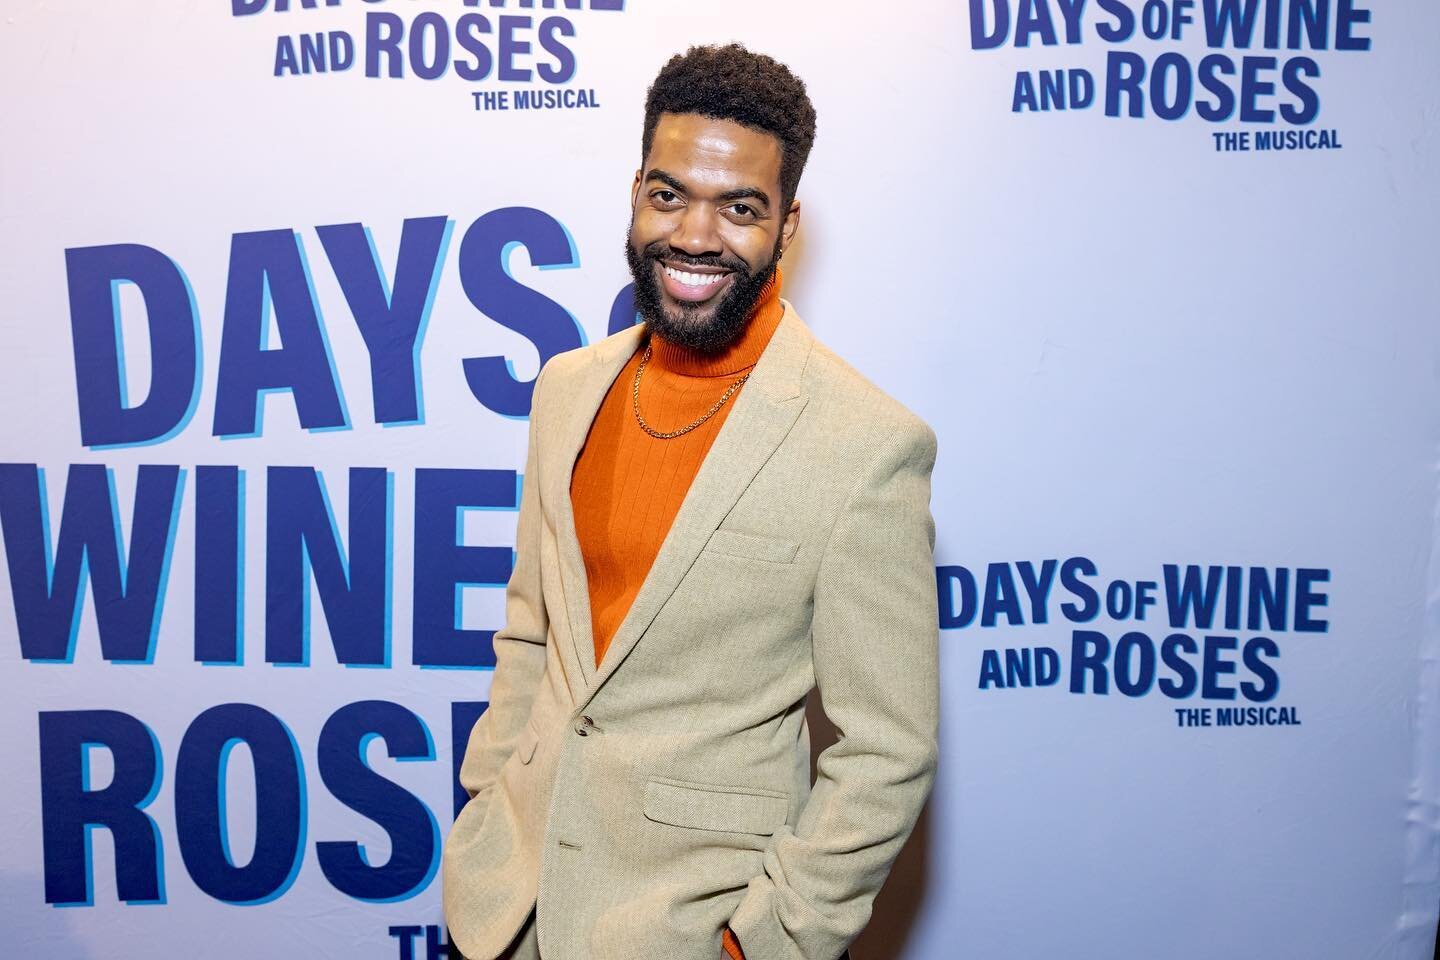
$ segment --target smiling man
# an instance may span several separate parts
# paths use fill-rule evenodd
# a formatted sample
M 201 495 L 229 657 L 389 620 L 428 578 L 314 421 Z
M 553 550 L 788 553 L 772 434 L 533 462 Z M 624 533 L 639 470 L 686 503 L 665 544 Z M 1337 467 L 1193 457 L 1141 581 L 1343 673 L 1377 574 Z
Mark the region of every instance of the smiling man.
M 800 226 L 798 183 L 814 139 L 815 113 L 801 81 L 777 61 L 734 45 L 693 48 L 665 65 L 649 90 L 626 249 L 640 322 L 595 344 L 551 358 L 536 381 L 505 628 L 494 634 L 496 662 L 488 707 L 470 736 L 460 775 L 469 797 L 445 843 L 445 909 L 454 945 L 470 960 L 672 960 L 680 958 L 835 960 L 866 925 L 873 901 L 932 787 L 938 726 L 937 623 L 930 488 L 937 441 L 931 428 L 820 343 L 781 294 L 780 259 Z M 810 772 L 806 702 L 817 692 L 839 735 Z

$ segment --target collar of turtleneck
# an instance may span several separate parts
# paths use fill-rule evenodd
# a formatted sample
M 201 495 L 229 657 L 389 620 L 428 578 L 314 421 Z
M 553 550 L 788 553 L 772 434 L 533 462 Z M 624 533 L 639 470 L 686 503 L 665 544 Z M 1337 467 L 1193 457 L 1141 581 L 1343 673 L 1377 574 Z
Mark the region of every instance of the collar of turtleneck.
M 694 377 L 715 377 L 730 376 L 744 371 L 756 363 L 779 324 L 784 308 L 780 301 L 780 291 L 783 280 L 779 265 L 764 286 L 741 335 L 718 354 L 702 354 L 666 340 L 656 333 L 652 337 L 652 363 L 659 368 L 680 375 Z

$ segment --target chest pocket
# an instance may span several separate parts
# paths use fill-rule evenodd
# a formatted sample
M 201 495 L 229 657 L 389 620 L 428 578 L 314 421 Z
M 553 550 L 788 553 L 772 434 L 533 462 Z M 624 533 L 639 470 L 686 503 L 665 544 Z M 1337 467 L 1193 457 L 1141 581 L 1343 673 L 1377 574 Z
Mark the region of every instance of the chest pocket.
M 797 541 L 721 528 L 714 532 L 704 548 L 705 552 L 765 561 L 775 563 L 793 563 L 798 553 L 800 545 Z

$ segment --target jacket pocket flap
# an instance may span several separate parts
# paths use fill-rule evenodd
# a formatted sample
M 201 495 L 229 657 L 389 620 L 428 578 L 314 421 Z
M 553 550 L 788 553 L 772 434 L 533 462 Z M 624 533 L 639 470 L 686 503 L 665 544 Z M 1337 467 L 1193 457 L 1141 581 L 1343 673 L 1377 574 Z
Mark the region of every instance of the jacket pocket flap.
M 515 751 L 522 764 L 530 764 L 539 740 L 539 736 L 531 721 L 527 719 L 516 743 Z
M 645 785 L 643 813 L 649 819 L 659 823 L 705 830 L 771 835 L 785 822 L 788 809 L 788 794 L 773 792 L 764 792 L 749 788 L 693 784 L 661 778 L 650 778 Z
M 800 546 L 798 542 L 764 535 L 741 532 L 722 528 L 715 530 L 704 549 L 711 552 L 778 563 L 789 563 L 794 561 Z

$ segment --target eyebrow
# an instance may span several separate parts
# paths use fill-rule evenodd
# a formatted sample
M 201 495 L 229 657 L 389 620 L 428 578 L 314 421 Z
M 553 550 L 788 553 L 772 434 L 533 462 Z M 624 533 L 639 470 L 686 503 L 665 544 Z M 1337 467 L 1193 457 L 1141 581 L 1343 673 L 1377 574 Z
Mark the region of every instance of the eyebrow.
M 726 202 L 743 199 L 753 199 L 767 207 L 771 204 L 768 194 L 758 188 L 750 187 L 743 187 L 721 192 L 716 199 L 721 202 Z M 681 193 L 689 193 L 688 189 L 683 182 L 673 175 L 665 171 L 657 169 L 651 169 L 647 176 L 647 181 L 652 180 L 658 181 Z

